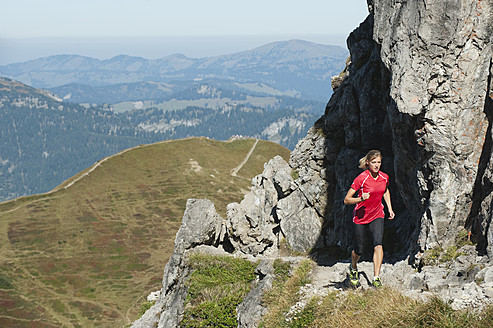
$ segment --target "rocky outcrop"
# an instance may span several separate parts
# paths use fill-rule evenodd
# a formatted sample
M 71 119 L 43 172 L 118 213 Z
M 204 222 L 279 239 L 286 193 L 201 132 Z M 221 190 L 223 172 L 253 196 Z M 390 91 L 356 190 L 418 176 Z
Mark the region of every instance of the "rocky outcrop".
M 190 273 L 187 264 L 187 254 L 192 251 L 196 246 L 217 246 L 224 236 L 225 230 L 224 221 L 217 213 L 213 203 L 207 200 L 203 200 L 189 199 L 185 211 L 180 228 L 175 239 L 175 245 L 173 253 L 166 266 L 164 271 L 162 289 L 159 297 L 156 302 L 140 319 L 133 323 L 132 327 L 140 328 L 147 327 L 177 327 L 183 315 L 186 295 L 188 290 L 186 283 Z
M 486 113 L 490 68 L 493 50 L 491 40 L 493 29 L 492 4 L 486 1 L 429 1 L 391 3 L 391 1 L 374 1 L 374 39 L 381 47 L 381 57 L 391 76 L 390 90 L 391 101 L 386 108 L 393 133 L 394 159 L 395 174 L 398 187 L 407 209 L 412 209 L 412 218 L 419 220 L 419 242 L 422 249 L 453 243 L 458 227 L 463 227 L 470 212 L 474 186 L 478 172 L 480 159 L 489 123 Z
M 258 326 L 262 318 L 268 310 L 262 305 L 262 299 L 264 292 L 269 290 L 272 286 L 274 275 L 273 260 L 263 260 L 257 268 L 255 273 L 259 277 L 259 281 L 256 286 L 244 299 L 237 309 L 238 327 L 247 328 L 253 328 Z
M 254 178 L 251 190 L 241 202 L 228 205 L 226 222 L 213 224 L 215 233 L 206 238 L 208 244 L 220 245 L 227 250 L 259 257 L 276 256 L 284 244 L 294 251 L 314 254 L 315 260 L 335 251 L 342 256 L 351 250 L 351 206 L 343 205 L 343 199 L 353 179 L 359 172 L 358 159 L 371 149 L 380 149 L 383 154 L 382 170 L 390 175 L 390 188 L 396 219 L 386 222 L 384 241 L 385 256 L 387 271 L 402 278 L 394 283 L 412 294 L 436 293 L 459 309 L 489 303 L 493 297 L 491 259 L 493 252 L 492 202 L 493 182 L 493 140 L 491 122 L 493 113 L 492 60 L 493 4 L 479 0 L 424 0 L 416 1 L 368 0 L 370 15 L 347 39 L 352 61 L 336 84 L 337 88 L 328 103 L 324 114 L 292 152 L 289 163 L 278 157 L 267 163 L 262 174 Z M 451 262 L 422 266 L 423 253 L 432 249 L 445 249 L 457 242 L 457 234 L 465 228 L 470 232 L 469 237 L 478 246 L 467 248 L 466 252 Z M 416 273 L 409 262 L 421 270 Z
M 491 132 L 488 116 L 491 109 L 490 86 L 492 47 L 492 5 L 483 1 L 437 1 L 429 0 L 414 2 L 376 0 L 370 2 L 371 14 L 348 38 L 352 63 L 348 69 L 349 73 L 329 102 L 324 117 L 316 124 L 325 134 L 325 179 L 329 192 L 328 207 L 331 213 L 325 220 L 328 230 L 323 232 L 329 245 L 344 247 L 348 244 L 342 233 L 346 230 L 347 207 L 341 206 L 341 200 L 356 172 L 351 168 L 357 165 L 357 159 L 372 148 L 382 149 L 384 156 L 383 170 L 389 173 L 394 183 L 391 188 L 397 218 L 390 230 L 398 236 L 389 248 L 404 256 L 435 247 L 452 245 L 460 228 L 467 226 L 479 240 L 483 240 L 481 247 L 486 248 L 491 217 L 488 200 L 483 201 L 491 191 L 488 180 L 491 152 Z M 294 156 L 302 149 L 296 148 Z

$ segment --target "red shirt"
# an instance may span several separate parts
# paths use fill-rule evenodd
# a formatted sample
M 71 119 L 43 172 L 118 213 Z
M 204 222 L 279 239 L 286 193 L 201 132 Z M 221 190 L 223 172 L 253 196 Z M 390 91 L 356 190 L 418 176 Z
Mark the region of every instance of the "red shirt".
M 384 218 L 384 207 L 382 203 L 382 198 L 387 189 L 389 182 L 388 175 L 380 171 L 376 179 L 372 178 L 370 171 L 366 170 L 356 177 L 351 186 L 352 189 L 357 191 L 359 197 L 361 197 L 362 193 L 369 193 L 370 195 L 369 199 L 356 204 L 353 214 L 353 222 L 357 224 L 366 224 L 378 218 Z

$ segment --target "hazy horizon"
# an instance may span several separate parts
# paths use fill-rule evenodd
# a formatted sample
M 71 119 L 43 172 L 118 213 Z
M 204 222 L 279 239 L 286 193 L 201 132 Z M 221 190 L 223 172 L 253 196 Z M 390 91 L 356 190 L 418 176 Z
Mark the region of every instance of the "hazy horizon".
M 199 58 L 222 55 L 253 49 L 272 42 L 283 41 L 298 39 L 320 44 L 338 46 L 347 49 L 346 42 L 347 35 L 291 35 L 209 36 L 181 36 L 149 37 L 70 37 L 16 38 L 0 38 L 0 65 L 6 65 L 56 55 L 78 55 L 96 58 L 102 60 L 111 58 L 120 55 L 125 55 L 141 57 L 148 59 L 156 59 L 179 53 L 191 58 Z
M 73 54 L 102 59 L 107 59 L 121 54 L 149 59 L 162 58 L 177 52 L 192 58 L 199 58 L 227 54 L 252 49 L 271 42 L 299 39 L 327 45 L 337 45 L 347 49 L 345 39 L 368 15 L 367 0 L 336 1 L 332 0 L 311 0 L 304 3 L 294 0 L 253 0 L 246 2 L 223 0 L 202 1 L 198 0 L 177 1 L 155 0 L 104 0 L 70 1 L 48 0 L 17 0 L 4 3 L 0 12 L 0 66 L 60 54 Z

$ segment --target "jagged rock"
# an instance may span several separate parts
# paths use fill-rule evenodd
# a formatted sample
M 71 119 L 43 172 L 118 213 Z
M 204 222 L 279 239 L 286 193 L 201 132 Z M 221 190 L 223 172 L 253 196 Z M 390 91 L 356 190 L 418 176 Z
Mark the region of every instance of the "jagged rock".
M 153 292 L 152 292 L 148 295 L 146 299 L 150 302 L 155 301 L 159 298 L 161 291 L 161 290 Z
M 307 252 L 315 248 L 319 248 L 323 246 L 319 238 L 322 227 L 322 220 L 317 214 L 313 207 L 309 207 L 303 194 L 300 190 L 296 190 L 289 197 L 279 200 L 277 210 L 277 215 L 280 221 L 280 226 L 288 244 L 291 249 L 300 252 Z
M 291 167 L 279 156 L 277 156 L 265 165 L 263 173 L 255 177 L 252 181 L 252 186 L 251 190 L 240 203 L 232 203 L 227 206 L 227 215 L 228 219 L 226 225 L 229 240 L 234 248 L 244 253 L 254 255 L 271 252 L 276 252 L 279 244 L 279 237 L 277 229 L 279 225 L 276 217 L 275 208 L 277 206 L 278 198 L 289 194 L 294 186 L 293 178 L 291 176 Z
M 482 242 L 481 247 L 491 253 L 492 246 L 487 241 L 493 237 L 491 225 L 491 206 L 493 145 L 488 116 L 492 115 L 489 78 L 491 71 L 493 17 L 491 3 L 453 0 L 446 1 L 394 2 L 387 0 L 369 1 L 372 14 L 347 38 L 351 56 L 351 64 L 348 68 L 349 74 L 335 91 L 328 104 L 324 115 L 304 140 L 300 141 L 291 156 L 290 164 L 300 175 L 298 181 L 301 190 L 311 190 L 307 184 L 324 186 L 326 203 L 316 209 L 325 219 L 322 239 L 330 246 L 340 247 L 347 250 L 350 245 L 348 234 L 350 210 L 340 203 L 356 173 L 357 160 L 370 149 L 381 149 L 384 155 L 382 170 L 391 176 L 391 192 L 397 219 L 388 225 L 397 236 L 394 242 L 386 246 L 402 258 L 409 254 L 439 246 L 445 247 L 452 244 L 459 229 L 467 225 Z M 308 203 L 321 199 L 307 192 Z
M 374 39 L 381 47 L 381 59 L 391 75 L 389 90 L 392 101 L 386 105 L 393 132 L 393 143 L 395 152 L 394 163 L 399 191 L 405 200 L 407 208 L 414 208 L 413 216 L 420 221 L 419 242 L 422 249 L 453 243 L 458 227 L 464 227 L 470 210 L 475 179 L 489 121 L 485 113 L 492 49 L 491 41 L 492 31 L 492 3 L 486 2 L 449 0 L 445 2 L 441 1 L 403 2 L 394 3 L 386 0 L 374 0 Z
M 349 57 L 346 61 L 346 65 L 344 70 L 337 76 L 335 76 L 331 77 L 331 87 L 333 91 L 340 87 L 340 86 L 349 73 L 348 71 L 348 67 L 351 62 L 351 58 Z
M 182 250 L 180 249 L 186 250 L 198 245 L 218 245 L 224 236 L 225 232 L 225 224 L 223 219 L 218 215 L 212 202 L 206 199 L 189 199 L 187 202 L 186 207 L 180 228 L 176 236 L 175 245 L 175 249 Z

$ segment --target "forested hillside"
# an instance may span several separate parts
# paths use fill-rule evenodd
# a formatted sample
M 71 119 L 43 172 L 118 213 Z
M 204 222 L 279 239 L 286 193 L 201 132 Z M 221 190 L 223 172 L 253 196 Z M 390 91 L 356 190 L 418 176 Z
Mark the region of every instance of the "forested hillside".
M 162 140 L 201 136 L 219 140 L 226 140 L 236 135 L 246 136 L 273 141 L 291 149 L 313 124 L 318 114 L 290 109 L 266 109 L 252 106 L 227 104 L 214 109 L 194 106 L 178 110 L 166 110 L 155 108 L 136 110 L 119 113 L 98 107 L 85 107 L 75 104 L 64 102 L 49 92 L 33 88 L 12 80 L 0 78 L 0 183 L 0 201 L 48 191 L 95 162 L 120 151 L 141 144 L 147 144 Z
M 163 139 L 159 134 L 151 133 L 138 129 L 125 117 L 95 108 L 85 108 L 77 104 L 64 103 L 37 90 L 15 82 L 2 79 L 0 94 L 0 134 L 1 138 L 0 149 L 0 199 L 7 199 L 50 190 L 66 179 L 92 164 L 97 160 L 142 143 L 149 143 Z

